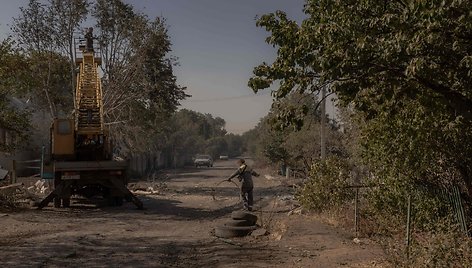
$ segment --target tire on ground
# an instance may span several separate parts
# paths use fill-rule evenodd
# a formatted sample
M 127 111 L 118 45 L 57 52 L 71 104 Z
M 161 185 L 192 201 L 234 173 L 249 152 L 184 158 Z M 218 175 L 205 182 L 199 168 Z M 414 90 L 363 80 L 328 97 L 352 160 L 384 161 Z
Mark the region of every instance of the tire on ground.
M 256 226 L 243 226 L 239 227 L 221 226 L 217 226 L 215 229 L 215 236 L 220 238 L 224 238 L 241 237 L 246 236 L 251 232 L 257 228 Z
M 235 220 L 245 220 L 250 221 L 256 223 L 257 221 L 257 216 L 253 214 L 242 211 L 235 211 L 233 212 L 232 213 L 231 218 Z
M 252 226 L 256 223 L 255 222 L 247 220 L 236 220 L 232 219 L 234 220 L 230 220 L 225 223 L 224 222 L 224 226 L 233 227 L 245 227 Z

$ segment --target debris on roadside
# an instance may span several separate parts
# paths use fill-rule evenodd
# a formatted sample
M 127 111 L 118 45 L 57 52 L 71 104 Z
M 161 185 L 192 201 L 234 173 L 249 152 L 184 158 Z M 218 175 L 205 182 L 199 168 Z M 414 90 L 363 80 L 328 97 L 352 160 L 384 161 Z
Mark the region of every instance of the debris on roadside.
M 128 187 L 132 193 L 139 195 L 158 195 L 160 194 L 167 189 L 167 185 L 163 182 L 158 183 L 146 182 L 138 182 L 136 183 L 132 183 L 128 184 Z
M 282 201 L 286 201 L 295 200 L 295 199 L 294 195 L 285 195 L 281 196 L 278 196 L 278 199 Z
M 9 185 L 0 187 L 0 194 L 7 196 L 7 195 L 11 195 L 16 192 L 16 191 L 22 187 L 23 187 L 23 184 L 21 183 L 14 183 Z
M 46 181 L 47 180 L 42 179 L 37 181 L 36 180 L 35 184 L 27 188 L 28 191 L 32 193 L 41 194 L 46 194 L 49 189 L 49 187 Z
M 160 193 L 160 191 L 158 190 L 154 190 L 154 188 L 153 187 L 149 187 L 145 190 L 134 190 L 130 191 L 134 194 L 139 195 L 159 195 Z
M 39 200 L 47 193 L 50 188 L 46 180 L 37 180 L 34 184 L 28 187 L 23 183 L 16 183 L 0 187 L 0 208 L 9 210 L 21 207 L 29 206 L 33 204 Z
M 304 211 L 302 207 L 299 207 L 295 208 L 291 210 L 287 213 L 288 216 L 295 215 L 300 215 L 304 214 Z
M 273 235 L 273 239 L 276 241 L 280 241 L 282 238 L 282 234 L 277 234 L 279 233 Z
M 259 228 L 261 229 L 257 229 L 252 232 L 251 235 L 252 236 L 256 238 L 268 235 L 269 234 L 267 230 L 263 228 Z
M 303 186 L 303 179 L 301 178 L 292 178 L 290 179 L 285 179 L 281 181 L 281 185 L 290 188 L 299 188 Z
M 0 209 L 3 210 L 10 210 L 14 209 L 18 206 L 16 194 L 22 185 L 21 183 L 17 183 L 9 185 L 0 187 Z

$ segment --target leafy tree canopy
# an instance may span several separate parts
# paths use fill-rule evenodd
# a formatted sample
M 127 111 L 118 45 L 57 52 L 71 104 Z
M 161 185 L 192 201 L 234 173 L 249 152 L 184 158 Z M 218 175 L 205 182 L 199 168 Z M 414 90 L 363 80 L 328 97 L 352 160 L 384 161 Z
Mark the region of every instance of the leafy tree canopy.
M 182 100 L 186 98 L 185 88 L 178 85 L 173 70 L 178 61 L 171 55 L 171 43 L 167 31 L 167 26 L 164 19 L 159 17 L 151 19 L 135 10 L 131 5 L 119 0 L 98 0 L 94 1 L 80 0 L 50 0 L 46 1 L 30 0 L 27 6 L 20 8 L 20 14 L 14 21 L 12 28 L 16 43 L 30 73 L 27 80 L 30 86 L 27 91 L 33 102 L 39 104 L 40 108 L 48 108 L 52 117 L 70 114 L 73 106 L 72 99 L 76 82 L 76 66 L 74 62 L 74 39 L 83 35 L 77 33 L 82 31 L 87 18 L 95 22 L 94 31 L 96 46 L 102 57 L 104 114 L 106 123 L 112 127 L 111 133 L 119 141 L 118 148 L 128 152 L 134 150 L 140 151 L 148 149 L 153 150 L 163 143 L 157 142 L 156 136 L 161 135 L 166 128 L 163 126 L 176 110 Z
M 293 91 L 317 91 L 326 84 L 339 98 L 342 105 L 353 107 L 360 116 L 362 123 L 364 157 L 377 172 L 417 182 L 447 183 L 453 181 L 465 182 L 472 197 L 472 146 L 471 142 L 472 98 L 472 11 L 471 3 L 465 0 L 449 1 L 436 0 L 428 1 L 401 0 L 397 1 L 347 1 L 343 0 L 325 1 L 307 0 L 304 8 L 307 18 L 299 25 L 288 18 L 284 12 L 280 11 L 262 16 L 256 23 L 271 33 L 266 41 L 278 49 L 276 60 L 271 64 L 263 63 L 254 69 L 254 77 L 250 79 L 249 86 L 256 92 L 280 80 L 280 88 L 273 94 L 277 100 L 283 98 Z
M 28 61 L 14 48 L 14 44 L 9 38 L 0 42 L 0 128 L 7 132 L 11 137 L 11 141 L 9 144 L 5 144 L 2 136 L 2 141 L 0 141 L 0 151 L 9 151 L 13 150 L 20 145 L 25 143 L 28 137 L 27 132 L 29 125 L 28 111 L 16 109 L 12 104 L 12 97 L 19 97 L 23 96 L 29 87 L 29 83 L 27 71 L 28 67 Z

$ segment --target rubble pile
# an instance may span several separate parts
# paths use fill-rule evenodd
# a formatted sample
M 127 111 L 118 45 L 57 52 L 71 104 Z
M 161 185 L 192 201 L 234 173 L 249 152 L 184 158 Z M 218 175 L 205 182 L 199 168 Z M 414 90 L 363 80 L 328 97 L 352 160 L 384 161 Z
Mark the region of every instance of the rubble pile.
M 38 180 L 32 185 L 28 187 L 21 183 L 15 183 L 0 187 L 0 209 L 12 209 L 22 207 L 26 205 L 30 205 L 41 200 L 43 196 L 49 192 L 51 187 L 47 181 L 43 179 Z
M 39 194 L 46 194 L 49 190 L 50 187 L 46 181 L 47 180 L 42 179 L 37 181 L 33 185 L 27 188 L 28 191 L 32 193 Z

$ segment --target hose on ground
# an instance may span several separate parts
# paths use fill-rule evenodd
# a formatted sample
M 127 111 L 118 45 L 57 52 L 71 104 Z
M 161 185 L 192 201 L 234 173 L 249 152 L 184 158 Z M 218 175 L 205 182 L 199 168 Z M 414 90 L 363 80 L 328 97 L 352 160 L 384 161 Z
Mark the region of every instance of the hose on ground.
M 232 182 L 239 190 L 239 185 L 235 182 L 231 180 L 229 181 L 226 179 L 223 180 L 215 184 L 215 186 L 211 187 L 212 195 L 212 199 L 215 201 L 217 201 L 216 194 L 216 188 L 221 184 L 225 182 Z M 239 200 L 241 200 L 241 196 L 239 194 Z

